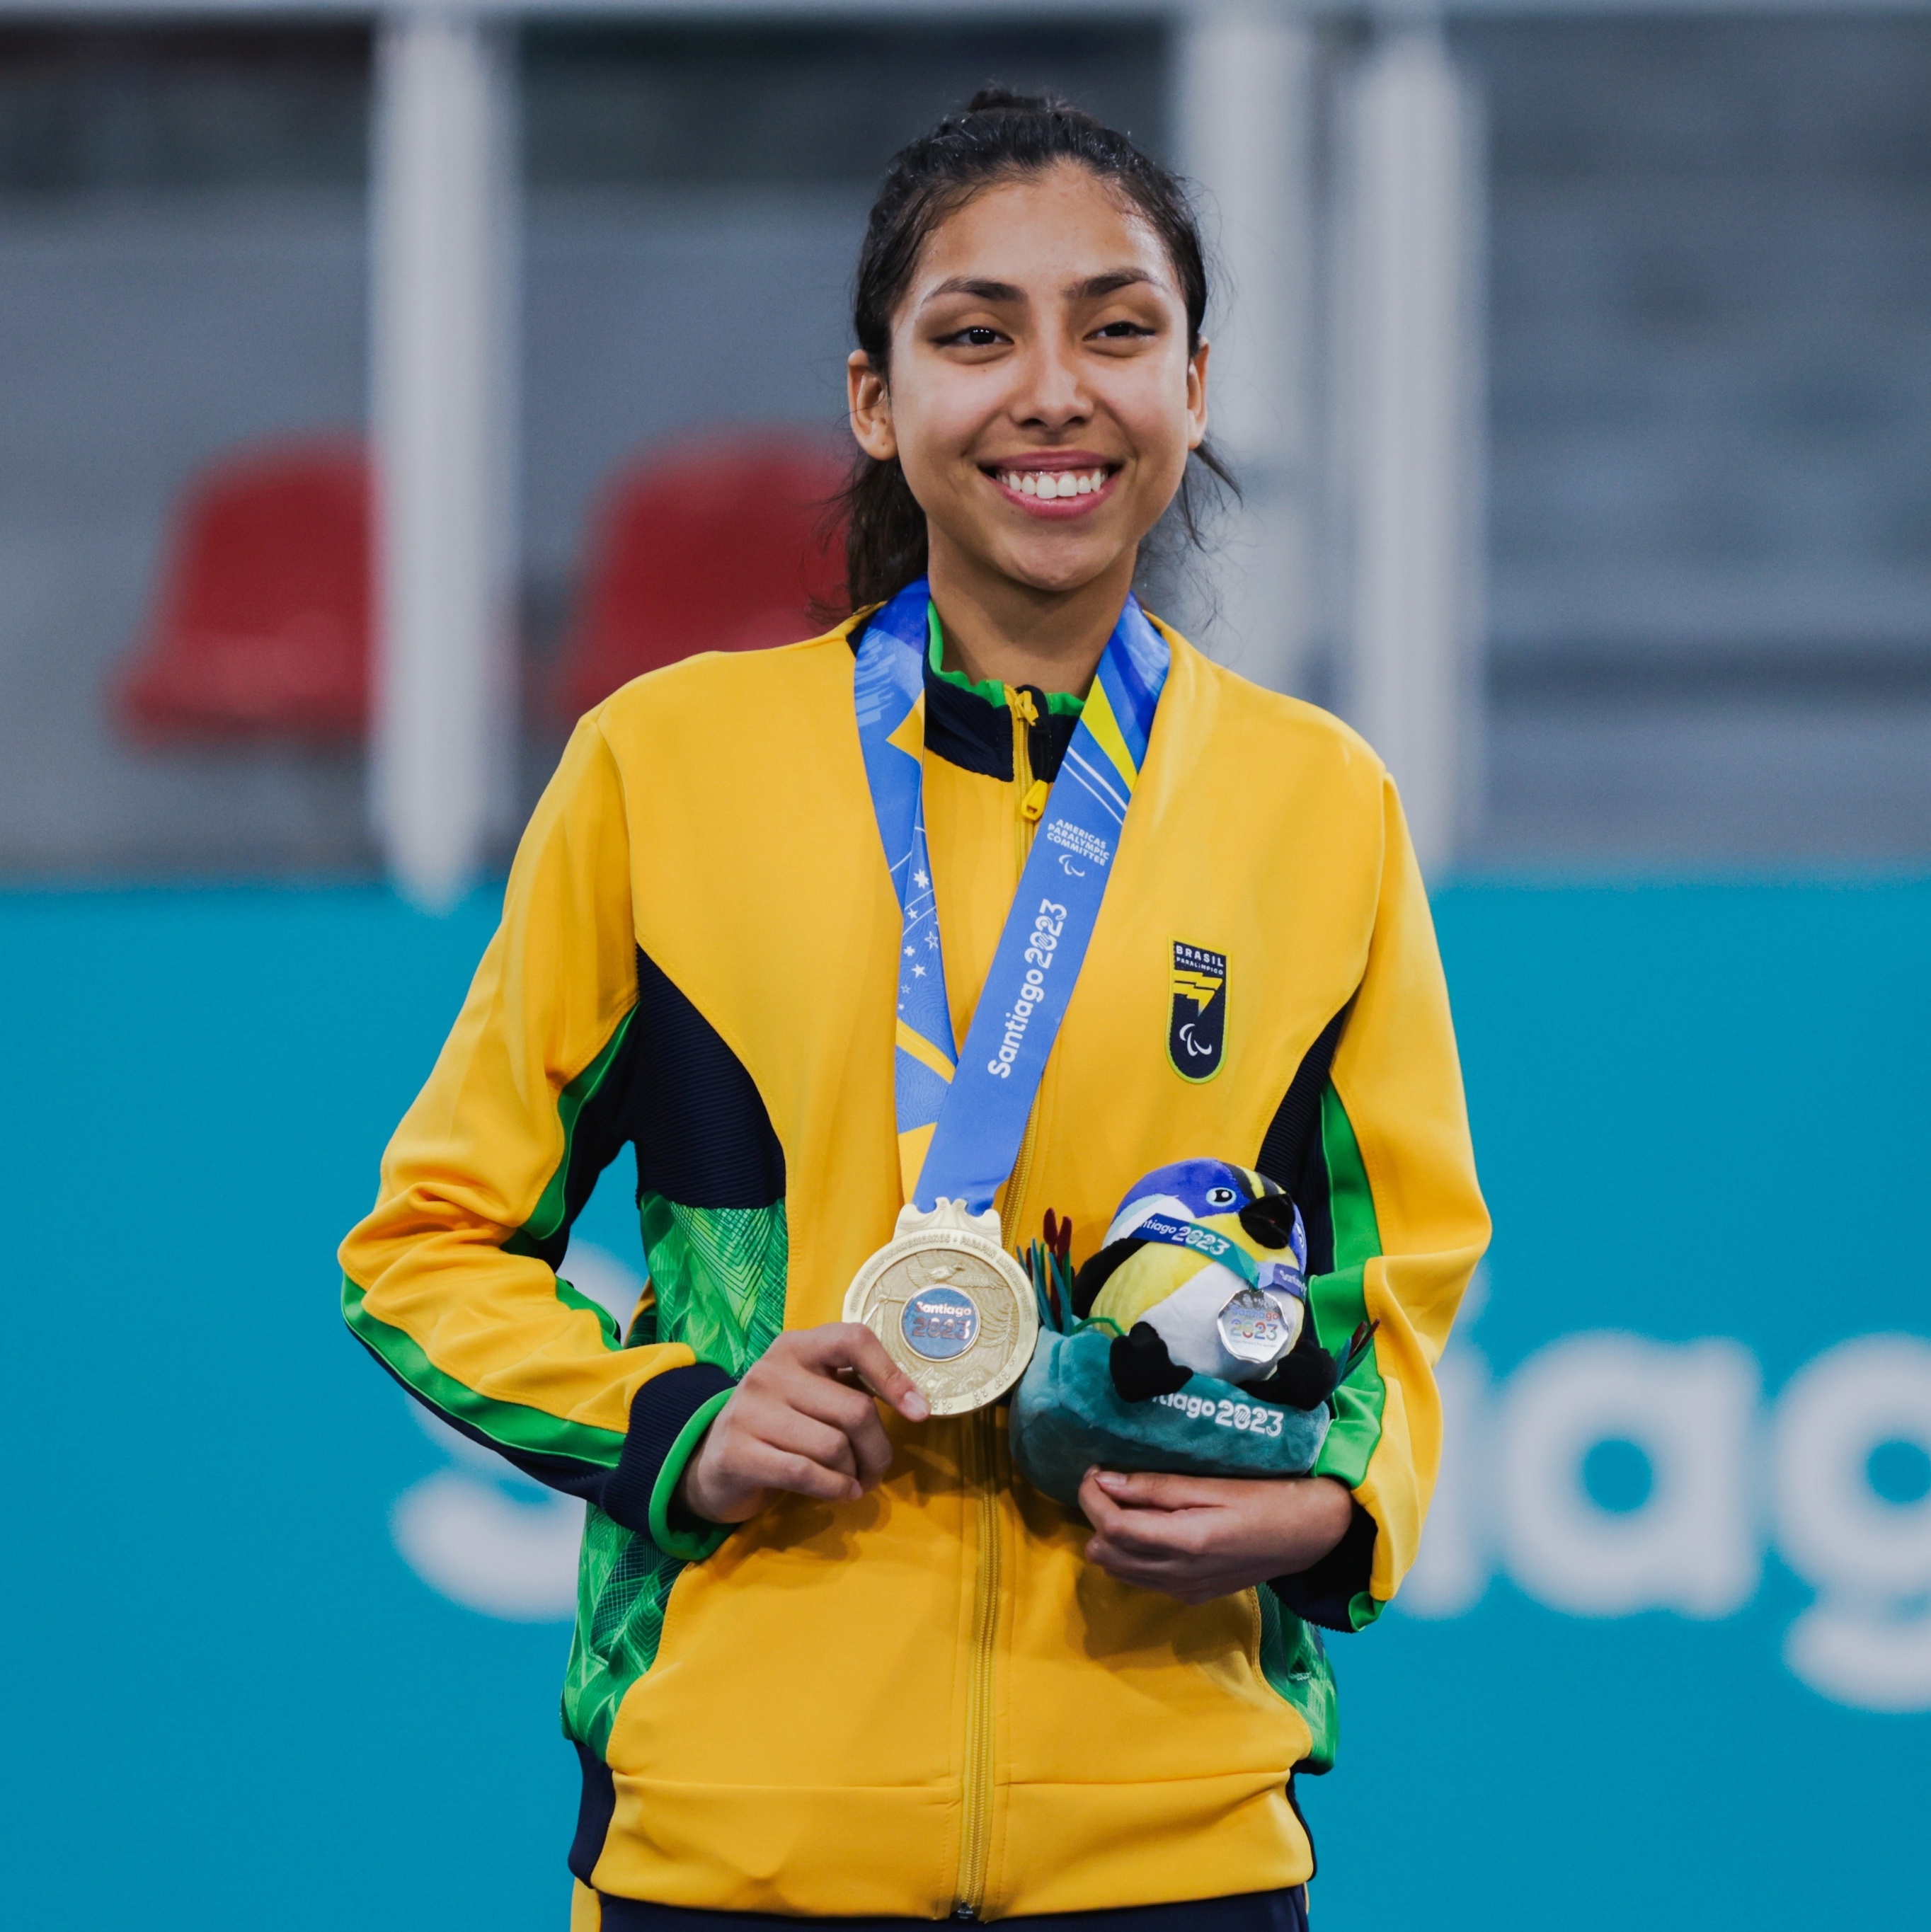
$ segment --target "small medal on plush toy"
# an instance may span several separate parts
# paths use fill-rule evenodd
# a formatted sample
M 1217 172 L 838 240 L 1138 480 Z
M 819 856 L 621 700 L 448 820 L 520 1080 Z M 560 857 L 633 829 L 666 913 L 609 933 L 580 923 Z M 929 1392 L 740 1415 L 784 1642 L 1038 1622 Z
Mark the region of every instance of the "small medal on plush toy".
M 1287 1306 L 1253 1288 L 1242 1288 L 1222 1308 L 1217 1324 L 1223 1346 L 1233 1359 L 1249 1365 L 1270 1366 L 1291 1347 L 1300 1328 L 1299 1310 L 1290 1303 Z

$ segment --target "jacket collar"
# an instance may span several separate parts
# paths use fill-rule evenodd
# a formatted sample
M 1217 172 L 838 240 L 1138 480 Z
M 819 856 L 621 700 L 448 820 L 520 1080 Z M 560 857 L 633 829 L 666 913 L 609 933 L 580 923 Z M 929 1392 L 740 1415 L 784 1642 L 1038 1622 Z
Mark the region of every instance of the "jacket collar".
M 1014 778 L 1012 711 L 1003 696 L 995 700 L 984 686 L 974 686 L 937 670 L 928 653 L 923 664 L 925 703 L 924 741 L 926 749 L 964 770 L 1007 783 Z M 1045 693 L 1028 686 L 1038 719 L 1028 728 L 1029 761 L 1034 777 L 1053 782 L 1079 721 L 1076 713 L 1050 712 Z M 847 643 L 855 654 L 865 626 L 863 616 L 847 631 Z
M 951 682 L 928 663 L 925 668 L 925 743 L 928 750 L 966 770 L 1009 783 L 1014 778 L 1013 715 L 1006 701 L 994 702 L 977 690 Z M 1054 781 L 1078 721 L 1077 716 L 1048 712 L 1044 692 L 1025 686 L 1033 698 L 1038 721 L 1027 726 L 1029 763 L 1035 778 Z

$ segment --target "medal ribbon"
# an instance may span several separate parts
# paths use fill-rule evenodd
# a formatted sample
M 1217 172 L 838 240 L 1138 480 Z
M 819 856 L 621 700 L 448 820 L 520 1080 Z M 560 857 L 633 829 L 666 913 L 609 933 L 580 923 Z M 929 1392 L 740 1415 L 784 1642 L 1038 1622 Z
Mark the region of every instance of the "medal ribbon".
M 1128 1230 L 1131 1238 L 1192 1250 L 1235 1273 L 1248 1287 L 1257 1288 L 1263 1286 L 1261 1270 L 1263 1264 L 1269 1271 L 1266 1286 L 1283 1286 L 1281 1278 L 1284 1274 L 1298 1281 L 1303 1279 L 1299 1256 L 1290 1249 L 1290 1261 L 1260 1262 L 1244 1247 L 1199 1222 L 1155 1213 L 1133 1225 Z
M 974 1214 L 988 1209 L 1017 1158 L 1032 1104 L 1092 935 L 1169 665 L 1168 647 L 1131 596 L 1107 646 L 1040 824 L 964 1044 L 956 1059 L 921 802 L 924 668 L 929 635 L 929 586 L 920 578 L 872 617 L 857 652 L 854 696 L 861 748 L 881 837 L 902 914 L 895 1064 L 896 1123 L 903 1196 L 926 1210 L 941 1197 L 959 1199 Z
M 1234 1272 L 1250 1288 L 1260 1286 L 1259 1268 L 1254 1258 L 1242 1246 L 1198 1223 L 1154 1214 L 1131 1228 L 1132 1238 L 1192 1250 Z

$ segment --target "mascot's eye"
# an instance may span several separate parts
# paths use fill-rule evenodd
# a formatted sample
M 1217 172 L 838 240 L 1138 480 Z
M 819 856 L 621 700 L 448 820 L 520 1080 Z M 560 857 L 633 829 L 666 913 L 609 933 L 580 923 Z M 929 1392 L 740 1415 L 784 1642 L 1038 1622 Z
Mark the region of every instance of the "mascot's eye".
M 1215 1186 L 1207 1190 L 1206 1198 L 1209 1204 L 1216 1207 L 1226 1207 L 1232 1204 L 1236 1198 L 1235 1191 L 1225 1186 Z

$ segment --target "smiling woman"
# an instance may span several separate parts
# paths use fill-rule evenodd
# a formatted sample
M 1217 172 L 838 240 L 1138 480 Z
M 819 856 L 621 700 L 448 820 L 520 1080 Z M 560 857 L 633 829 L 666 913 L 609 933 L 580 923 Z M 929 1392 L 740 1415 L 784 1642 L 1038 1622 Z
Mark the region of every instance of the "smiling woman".
M 847 622 L 792 647 L 694 658 L 627 685 L 584 718 L 521 844 L 499 932 L 431 1081 L 390 1146 L 377 1208 L 343 1247 L 348 1320 L 383 1365 L 457 1429 L 588 1504 L 564 1720 L 582 1767 L 575 1932 L 650 1932 L 824 1917 L 850 1924 L 1080 1916 L 1084 1932 L 1301 1929 L 1313 1858 L 1293 1781 L 1333 1762 L 1333 1684 L 1314 1624 L 1353 1630 L 1373 1620 L 1413 1560 L 1439 1452 L 1434 1361 L 1486 1235 L 1433 930 L 1398 800 L 1379 760 L 1338 722 L 1212 665 L 1131 592 L 1147 536 L 1207 464 L 1206 269 L 1181 188 L 1127 140 L 1062 104 L 990 92 L 896 158 L 871 218 L 857 280 Z M 1136 1178 L 1208 1156 L 1255 1172 L 1305 1227 L 1300 1306 L 1333 1394 L 1298 1418 L 1320 1457 L 1303 1475 L 1227 1475 L 1167 1453 L 1086 1472 L 1071 1507 L 1015 1474 L 1002 1402 Z M 622 1324 L 556 1274 L 596 1174 L 632 1144 L 649 1289 Z M 1221 1406 L 1136 1324 L 1142 1396 L 1182 1390 L 1195 1418 Z M 1101 1391 L 1134 1442 L 1156 1409 L 1118 1380 Z M 1228 1415 L 1258 1437 L 1260 1383 Z
M 1141 542 L 1176 494 L 1189 455 L 1205 436 L 1206 345 L 1194 338 L 1177 276 L 1158 237 L 1135 207 L 1077 164 L 1061 162 L 1034 176 L 987 187 L 932 234 L 896 310 L 888 358 L 854 351 L 848 371 L 854 427 L 864 452 L 924 513 L 927 570 L 959 666 L 970 676 L 1083 694 L 1129 592 Z
M 860 460 L 847 494 L 851 589 L 855 600 L 881 602 L 914 577 L 930 574 L 953 626 L 947 649 L 976 676 L 1002 675 L 984 656 L 1018 637 L 1044 646 L 1044 661 L 1011 660 L 1010 682 L 1083 690 L 1129 589 L 1143 540 L 1171 504 L 1197 540 L 1189 457 L 1224 485 L 1233 481 L 1206 441 L 1206 267 L 1197 224 L 1177 182 L 1125 140 L 1068 106 L 990 90 L 897 158 L 872 213 L 857 272 L 848 383 Z

